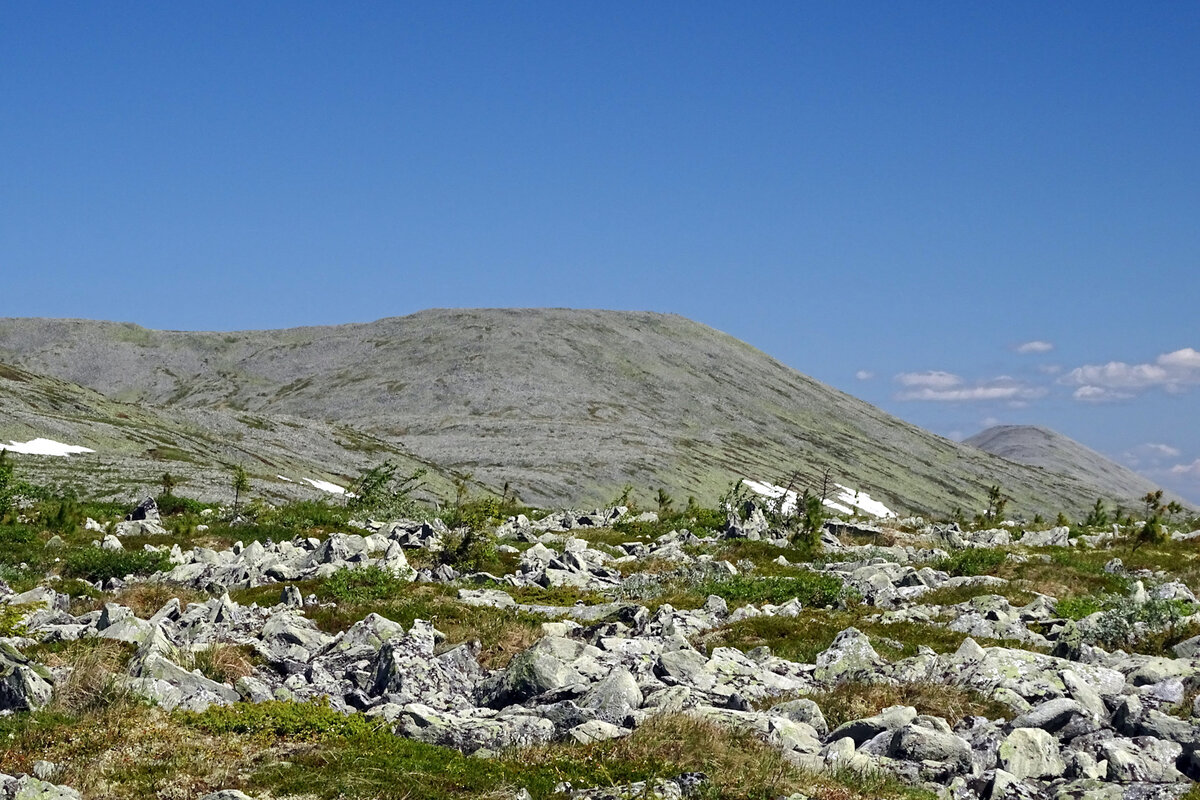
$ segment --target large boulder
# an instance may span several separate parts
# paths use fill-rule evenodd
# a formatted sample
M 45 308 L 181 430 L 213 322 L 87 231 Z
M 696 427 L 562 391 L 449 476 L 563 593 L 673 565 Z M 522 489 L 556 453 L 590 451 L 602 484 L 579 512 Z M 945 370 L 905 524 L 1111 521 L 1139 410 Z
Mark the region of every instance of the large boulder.
M 526 701 L 545 693 L 575 687 L 580 695 L 589 688 L 590 682 L 604 676 L 605 670 L 597 659 L 602 653 L 595 647 L 570 639 L 554 636 L 546 636 L 512 660 L 506 670 L 484 689 L 484 699 L 487 705 L 497 708 Z
M 1044 729 L 1020 727 L 1011 732 L 1000 745 L 999 756 L 1001 767 L 1019 780 L 1027 778 L 1056 778 L 1062 775 L 1067 767 L 1061 756 L 1057 740 Z
M 51 701 L 52 689 L 49 672 L 43 667 L 34 663 L 9 645 L 0 645 L 0 711 L 28 711 L 40 709 Z

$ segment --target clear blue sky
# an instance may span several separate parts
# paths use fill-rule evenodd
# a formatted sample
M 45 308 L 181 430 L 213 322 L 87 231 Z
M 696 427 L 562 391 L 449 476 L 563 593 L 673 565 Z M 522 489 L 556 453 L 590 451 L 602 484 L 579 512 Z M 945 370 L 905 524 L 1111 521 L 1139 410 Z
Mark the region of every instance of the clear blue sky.
M 6 4 L 0 17 L 0 316 L 79 316 L 182 329 L 236 329 L 363 321 L 439 306 L 567 306 L 674 311 L 734 334 L 799 369 L 946 436 L 970 435 L 993 421 L 1047 424 L 1200 499 L 1200 352 L 1200 219 L 1200 3 L 353 3 Z M 1016 352 L 1030 341 L 1047 343 L 1045 352 Z

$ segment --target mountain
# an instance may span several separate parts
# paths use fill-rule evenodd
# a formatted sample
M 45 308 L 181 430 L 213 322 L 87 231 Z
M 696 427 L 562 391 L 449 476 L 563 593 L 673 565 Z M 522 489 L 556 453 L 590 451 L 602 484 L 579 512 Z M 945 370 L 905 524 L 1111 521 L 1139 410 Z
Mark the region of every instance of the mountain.
M 0 319 L 0 361 L 92 389 L 110 401 L 129 402 L 204 429 L 201 413 L 222 413 L 222 420 L 259 417 L 303 421 L 312 437 L 342 425 L 422 461 L 442 464 L 496 490 L 508 484 L 527 502 L 550 505 L 598 502 L 612 497 L 628 482 L 646 493 L 661 486 L 679 499 L 691 495 L 709 503 L 741 476 L 817 488 L 828 469 L 832 480 L 867 492 L 899 511 L 982 510 L 988 485 L 1002 485 L 1016 513 L 1079 511 L 1093 502 L 1099 488 L 1077 477 L 1046 472 L 938 437 L 795 371 L 742 341 L 683 317 L 651 313 L 553 309 L 432 310 L 370 323 L 282 330 L 203 333 L 147 330 L 131 324 L 80 320 Z M 253 438 L 243 449 L 251 464 L 261 455 Z M 330 462 L 327 472 L 354 474 L 345 462 Z
M 431 496 L 446 496 L 452 491 L 453 476 L 397 446 L 347 425 L 270 415 L 206 409 L 160 408 L 142 403 L 123 403 L 69 382 L 0 363 L 0 444 L 41 439 L 89 448 L 95 452 L 66 457 L 19 455 L 21 470 L 37 482 L 73 488 L 77 494 L 104 498 L 139 499 L 156 488 L 167 471 L 179 481 L 185 494 L 221 502 L 230 499 L 231 465 L 244 464 L 252 476 L 252 487 L 257 494 L 280 499 L 310 499 L 327 494 L 305 479 L 345 485 L 364 468 L 389 459 L 407 474 L 421 468 L 428 470 L 424 481 Z
M 989 428 L 965 440 L 965 444 L 1018 463 L 1040 468 L 1049 472 L 1074 476 L 1095 487 L 1099 498 L 1138 498 L 1159 488 L 1147 478 L 1064 435 L 1044 427 L 1017 425 L 1002 425 Z

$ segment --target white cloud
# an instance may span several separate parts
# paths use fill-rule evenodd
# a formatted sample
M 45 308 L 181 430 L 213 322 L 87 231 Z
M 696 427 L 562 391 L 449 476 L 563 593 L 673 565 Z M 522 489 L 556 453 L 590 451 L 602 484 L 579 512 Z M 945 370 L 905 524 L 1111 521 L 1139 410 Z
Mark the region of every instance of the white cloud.
M 1096 403 L 1113 402 L 1131 398 L 1133 395 L 1126 392 L 1120 392 L 1098 386 L 1090 385 L 1084 385 L 1076 389 L 1073 393 L 1074 398 L 1082 402 Z
M 1171 368 L 1200 371 L 1200 352 L 1192 348 L 1185 348 L 1159 356 L 1156 360 L 1158 364 Z
M 958 386 L 947 388 L 921 387 L 901 392 L 897 396 L 898 400 L 945 402 L 1008 401 L 1012 404 L 1019 404 L 1029 400 L 1040 398 L 1046 394 L 1045 389 L 1007 381 L 990 382 L 974 386 Z
M 875 375 L 875 373 L 867 370 L 860 370 L 855 373 L 855 378 L 861 381 L 871 380 Z
M 906 387 L 922 387 L 937 390 L 943 390 L 962 385 L 962 377 L 943 371 L 927 371 L 921 372 L 900 373 L 894 378 L 897 382 Z
M 1156 456 L 1173 458 L 1181 455 L 1181 451 L 1178 449 L 1169 445 L 1157 443 L 1146 443 L 1140 447 L 1143 451 Z
M 1075 392 L 1076 399 L 1092 402 L 1100 400 L 1123 399 L 1131 396 L 1128 392 L 1160 387 L 1171 393 L 1181 392 L 1189 385 L 1200 384 L 1200 352 L 1192 348 L 1185 348 L 1157 356 L 1153 363 L 1131 364 L 1115 361 L 1100 365 L 1085 365 L 1072 370 L 1060 379 L 1060 383 L 1082 387 Z M 1102 395 L 1101 390 L 1110 390 L 1109 395 Z
M 1038 372 L 1047 375 L 1055 375 L 1060 373 L 1063 369 L 1061 365 L 1053 364 L 1039 364 L 1036 368 Z
M 1045 353 L 1054 349 L 1054 345 L 1049 342 L 1038 340 L 1034 340 L 1022 344 L 1016 347 L 1016 352 L 1020 354 L 1041 353 Z
M 1170 474 L 1185 477 L 1192 477 L 1200 479 L 1200 458 L 1189 464 L 1177 464 L 1169 469 Z

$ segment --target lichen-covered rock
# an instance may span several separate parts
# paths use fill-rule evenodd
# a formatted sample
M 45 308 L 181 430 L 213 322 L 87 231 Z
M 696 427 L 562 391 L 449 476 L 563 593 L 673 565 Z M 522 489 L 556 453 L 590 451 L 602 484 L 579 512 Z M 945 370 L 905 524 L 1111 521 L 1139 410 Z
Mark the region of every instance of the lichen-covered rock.
M 999 750 L 999 758 L 1002 768 L 1019 780 L 1027 778 L 1057 778 L 1065 772 L 1066 765 L 1061 756 L 1057 740 L 1048 732 L 1039 728 L 1018 727 L 1007 736 L 1001 744 Z

